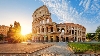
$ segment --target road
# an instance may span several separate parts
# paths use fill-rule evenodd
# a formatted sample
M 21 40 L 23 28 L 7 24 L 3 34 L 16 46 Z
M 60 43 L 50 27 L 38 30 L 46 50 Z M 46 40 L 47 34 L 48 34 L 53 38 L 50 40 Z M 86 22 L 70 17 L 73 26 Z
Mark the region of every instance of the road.
M 50 47 L 39 51 L 32 54 L 35 56 L 37 55 L 38 56 L 38 55 L 45 56 L 71 56 L 69 55 L 73 52 L 71 51 L 70 50 L 66 42 L 57 42 L 53 44 L 56 44 Z

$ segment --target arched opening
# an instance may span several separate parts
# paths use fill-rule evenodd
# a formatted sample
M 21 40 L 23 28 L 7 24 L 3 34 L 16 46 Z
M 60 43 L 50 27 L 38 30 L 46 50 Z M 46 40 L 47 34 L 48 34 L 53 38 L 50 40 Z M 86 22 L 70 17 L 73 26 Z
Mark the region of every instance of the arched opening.
M 77 30 L 75 30 L 75 35 L 77 35 Z
M 59 30 L 61 29 L 57 28 L 57 32 L 61 31 Z
M 78 38 L 78 42 L 80 42 L 80 38 Z
M 65 38 L 63 37 L 61 37 L 61 39 L 64 43 L 65 42 Z
M 44 42 L 44 37 L 42 35 L 41 40 L 41 42 Z
M 59 42 L 59 38 L 60 37 L 56 36 L 56 42 Z
M 77 41 L 77 38 L 75 36 L 75 41 Z
M 51 27 L 51 32 L 53 32 L 53 27 Z
M 40 42 L 40 37 L 38 37 L 38 42 Z
M 47 31 L 48 33 L 48 27 L 46 27 Z
M 63 42 L 65 42 L 65 38 L 63 38 Z
M 46 36 L 46 42 L 48 42 L 48 36 Z
M 69 40 L 67 36 L 66 38 L 66 42 L 70 41 Z
M 74 30 L 72 30 L 72 34 L 74 34 Z
M 75 40 L 73 36 L 73 38 L 73 43 Z
M 51 41 L 52 43 L 53 41 L 53 36 L 50 37 Z
M 63 28 L 62 27 L 61 32 L 65 32 L 65 29 Z
M 44 32 L 44 28 L 42 28 L 42 32 Z

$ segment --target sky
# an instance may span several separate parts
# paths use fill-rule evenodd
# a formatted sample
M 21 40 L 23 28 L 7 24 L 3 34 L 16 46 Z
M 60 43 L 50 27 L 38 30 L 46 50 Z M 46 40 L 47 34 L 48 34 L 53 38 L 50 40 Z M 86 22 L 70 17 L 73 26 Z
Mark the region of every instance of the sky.
M 86 26 L 86 32 L 88 33 L 95 32 L 95 31 L 98 25 L 99 27 L 100 23 L 100 0 L 0 0 L 0 25 L 4 25 L 9 26 L 9 25 L 14 23 L 14 21 L 16 21 L 20 23 L 21 24 L 22 32 L 24 33 L 28 33 L 32 32 L 32 24 L 33 18 L 32 20 L 32 15 L 36 9 L 43 5 L 46 5 L 48 8 L 51 14 L 51 17 L 54 22 L 61 23 L 73 23 L 83 25 L 85 28 Z

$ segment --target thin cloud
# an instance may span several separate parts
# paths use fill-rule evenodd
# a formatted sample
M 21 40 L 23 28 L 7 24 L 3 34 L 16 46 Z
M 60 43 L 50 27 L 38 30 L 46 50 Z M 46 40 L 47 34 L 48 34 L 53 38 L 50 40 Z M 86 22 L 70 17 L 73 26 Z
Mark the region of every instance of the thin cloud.
M 96 9 L 91 9 L 92 7 L 97 6 L 98 7 L 99 3 L 98 5 L 95 5 L 98 1 L 95 1 L 94 5 L 93 3 L 91 5 L 91 0 L 84 0 L 80 1 L 79 6 L 82 6 L 84 10 L 85 11 L 78 12 L 77 9 L 72 7 L 70 3 L 72 1 L 69 2 L 65 0 L 41 0 L 49 9 L 51 13 L 56 15 L 57 16 L 59 20 L 63 20 L 60 22 L 71 22 L 81 24 L 84 26 L 86 26 L 87 30 L 87 32 L 90 32 L 89 27 L 89 25 L 95 24 L 94 25 L 96 24 L 97 27 L 97 24 L 98 26 L 97 21 L 100 21 L 99 17 L 100 19 L 100 15 L 99 16 L 98 12 L 96 16 L 91 16 L 95 14 L 94 10 Z M 88 18 L 88 15 L 92 17 L 90 18 Z M 98 9 L 99 8 L 97 8 L 96 12 Z M 93 10 L 94 13 L 92 13 Z M 100 11 L 98 11 L 99 13 L 100 13 Z M 96 29 L 96 27 L 93 28 Z M 91 25 L 90 28 L 92 27 Z
M 79 4 L 80 7 L 82 5 L 83 6 L 85 10 L 84 11 L 88 10 L 88 9 L 90 5 L 91 0 L 81 0 L 81 2 Z

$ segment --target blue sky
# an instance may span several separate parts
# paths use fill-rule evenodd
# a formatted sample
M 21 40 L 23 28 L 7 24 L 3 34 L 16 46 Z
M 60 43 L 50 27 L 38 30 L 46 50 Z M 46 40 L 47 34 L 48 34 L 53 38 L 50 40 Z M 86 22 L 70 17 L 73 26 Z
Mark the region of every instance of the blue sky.
M 14 21 L 16 21 L 20 22 L 21 26 L 22 26 L 22 30 L 25 34 L 26 31 L 27 33 L 31 32 L 32 26 L 32 20 L 33 22 L 32 16 L 33 12 L 38 8 L 43 5 L 45 5 L 49 8 L 49 12 L 50 11 L 52 15 L 51 16 L 53 21 L 58 23 L 63 22 L 71 22 L 75 23 L 80 24 L 86 27 L 88 33 L 89 32 L 95 32 L 95 31 L 98 25 L 99 27 L 100 23 L 100 1 L 98 0 L 0 0 L 0 25 L 5 25 L 9 26 L 9 25 L 14 23 Z

